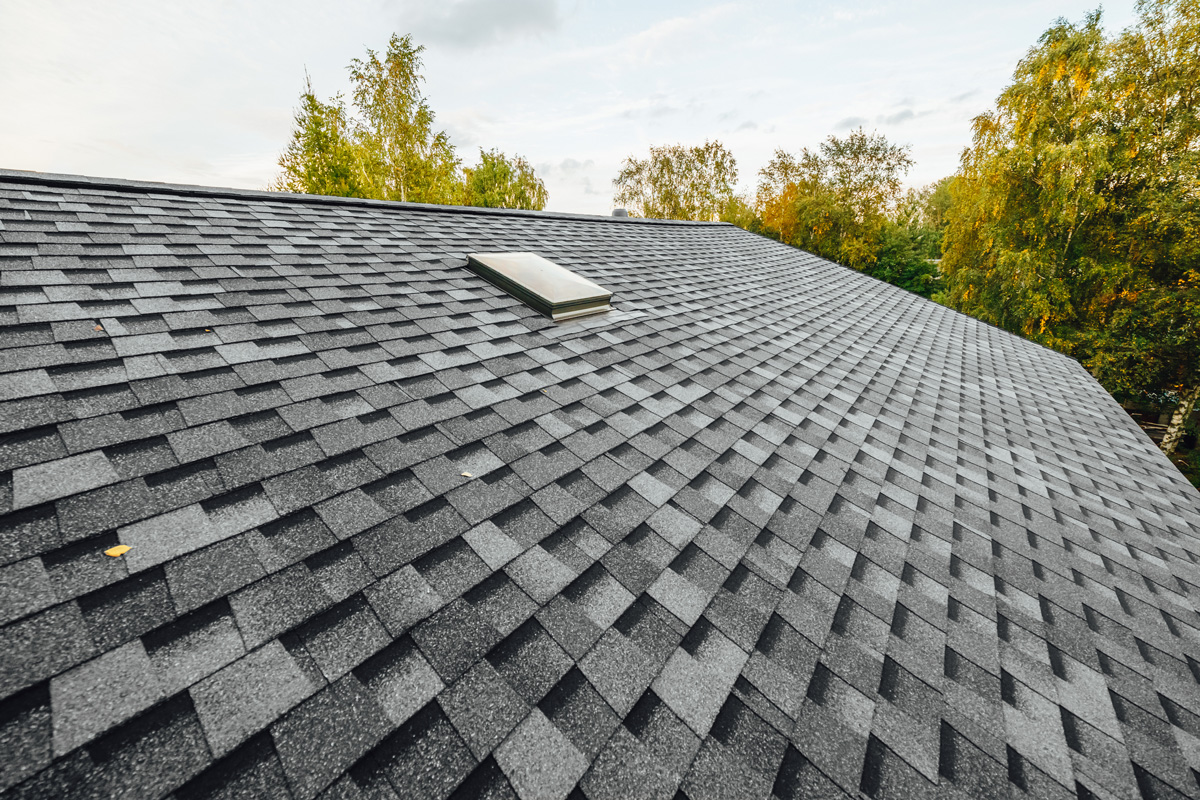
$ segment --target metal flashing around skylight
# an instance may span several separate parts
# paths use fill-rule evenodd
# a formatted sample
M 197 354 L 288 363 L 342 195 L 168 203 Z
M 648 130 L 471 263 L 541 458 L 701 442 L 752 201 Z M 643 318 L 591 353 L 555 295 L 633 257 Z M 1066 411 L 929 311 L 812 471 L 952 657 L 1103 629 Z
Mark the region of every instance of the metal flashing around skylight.
M 525 252 L 468 254 L 469 269 L 556 322 L 609 311 L 612 292 L 537 254 Z

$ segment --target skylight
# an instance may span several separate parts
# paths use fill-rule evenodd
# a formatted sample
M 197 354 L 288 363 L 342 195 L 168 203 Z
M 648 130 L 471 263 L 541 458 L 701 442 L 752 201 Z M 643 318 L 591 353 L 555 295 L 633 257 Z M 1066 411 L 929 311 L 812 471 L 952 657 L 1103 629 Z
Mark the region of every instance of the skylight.
M 484 253 L 468 254 L 468 267 L 490 282 L 556 322 L 609 311 L 612 293 L 589 280 L 534 253 L 518 252 L 514 253 Z

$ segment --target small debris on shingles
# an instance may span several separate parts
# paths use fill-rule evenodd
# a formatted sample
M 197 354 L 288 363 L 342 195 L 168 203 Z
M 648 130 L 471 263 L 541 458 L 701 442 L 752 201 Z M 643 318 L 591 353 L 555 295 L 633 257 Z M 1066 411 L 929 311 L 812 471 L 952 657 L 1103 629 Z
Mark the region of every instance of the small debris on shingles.
M 131 549 L 131 547 L 127 545 L 118 545 L 104 551 L 105 555 L 112 557 L 119 557 L 123 555 Z
M 460 474 L 464 477 L 470 478 L 473 477 L 472 473 L 468 472 L 463 472 Z
M 102 326 L 102 325 L 97 324 L 94 328 L 94 330 L 99 332 L 104 330 Z

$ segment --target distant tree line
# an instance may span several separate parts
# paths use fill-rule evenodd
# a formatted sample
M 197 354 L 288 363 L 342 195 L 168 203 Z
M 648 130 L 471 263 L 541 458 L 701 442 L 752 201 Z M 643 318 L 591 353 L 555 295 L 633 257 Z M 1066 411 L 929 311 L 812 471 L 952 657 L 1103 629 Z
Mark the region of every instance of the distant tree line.
M 383 58 L 369 48 L 365 59 L 353 59 L 349 69 L 353 85 L 353 114 L 340 94 L 325 102 L 317 98 L 308 80 L 294 118 L 292 138 L 278 162 L 282 171 L 270 188 L 281 191 L 426 203 L 543 210 L 548 199 L 544 184 L 524 157 L 509 157 L 497 149 L 479 151 L 479 161 L 474 167 L 464 167 L 445 131 L 434 131 L 434 114 L 420 89 L 423 46 L 414 45 L 410 36 L 392 36 Z
M 680 145 L 651 147 L 648 158 L 627 157 L 616 179 L 614 202 L 636 216 L 677 219 L 726 221 L 862 271 L 929 298 L 942 287 L 937 265 L 948 195 L 946 180 L 921 190 L 903 191 L 902 178 L 913 163 L 906 148 L 889 143 L 884 136 L 859 129 L 842 138 L 831 136 L 814 151 L 804 148 L 797 157 L 780 149 L 758 175 L 757 189 L 753 199 L 736 194 L 737 172 L 736 158 L 718 141 L 691 148 Z

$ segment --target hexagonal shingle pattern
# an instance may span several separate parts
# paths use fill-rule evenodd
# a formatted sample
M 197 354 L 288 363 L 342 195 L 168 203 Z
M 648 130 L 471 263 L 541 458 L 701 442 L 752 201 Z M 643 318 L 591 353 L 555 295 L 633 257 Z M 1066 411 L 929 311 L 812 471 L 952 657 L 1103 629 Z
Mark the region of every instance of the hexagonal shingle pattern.
M 1183 797 L 1200 795 L 1200 496 L 1077 363 L 930 302 L 731 226 L 420 206 L 2 172 L 0 185 L 0 793 L 21 798 L 100 797 L 691 797 Z M 614 291 L 613 312 L 556 326 L 472 274 L 467 252 L 534 251 Z M 119 543 L 134 548 L 117 559 L 102 554 Z

